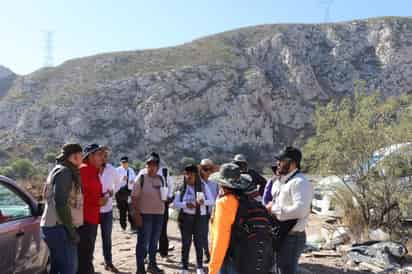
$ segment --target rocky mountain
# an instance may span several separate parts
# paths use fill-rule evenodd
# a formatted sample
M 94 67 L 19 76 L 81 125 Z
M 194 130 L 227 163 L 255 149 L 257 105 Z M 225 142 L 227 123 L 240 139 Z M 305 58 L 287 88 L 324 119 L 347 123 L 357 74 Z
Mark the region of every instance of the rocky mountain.
M 9 69 L 1 65 L 0 66 L 0 98 L 6 93 L 11 86 L 14 80 L 17 76 Z
M 357 82 L 362 81 L 365 91 L 380 90 L 385 97 L 412 91 L 412 18 L 394 18 L 390 17 L 330 24 L 315 24 L 263 25 L 231 31 L 204 38 L 176 47 L 151 50 L 112 53 L 71 60 L 57 67 L 39 70 L 29 75 L 16 77 L 0 100 L 0 146 L 9 152 L 29 154 L 33 157 L 38 157 L 67 141 L 86 143 L 95 142 L 110 145 L 116 158 L 125 153 L 133 158 L 142 157 L 151 150 L 158 150 L 169 164 L 176 166 L 183 156 L 206 157 L 223 160 L 238 152 L 244 152 L 255 165 L 271 159 L 274 153 L 287 144 L 302 144 L 313 132 L 313 114 L 316 105 L 353 94 Z

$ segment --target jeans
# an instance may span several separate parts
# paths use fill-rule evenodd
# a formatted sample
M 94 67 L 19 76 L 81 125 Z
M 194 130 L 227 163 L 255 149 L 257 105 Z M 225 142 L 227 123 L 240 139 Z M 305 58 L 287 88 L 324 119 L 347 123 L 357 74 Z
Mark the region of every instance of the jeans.
M 203 236 L 203 241 L 202 239 L 203 245 L 204 253 L 207 258 L 210 259 L 209 242 L 209 223 L 211 216 L 209 213 L 207 216 L 206 214 L 206 219 L 203 226 L 202 227 L 202 231 L 201 235 Z
M 78 245 L 79 265 L 78 270 L 78 274 L 94 274 L 93 257 L 95 246 L 95 241 L 96 241 L 98 225 L 96 224 L 90 224 L 86 223 L 77 229 L 80 237 L 80 241 Z
M 298 235 L 288 235 L 282 245 L 282 246 L 276 256 L 277 274 L 297 274 L 299 258 L 305 247 L 306 241 L 306 235 L 307 234 L 303 233 Z
M 166 203 L 165 206 L 165 212 L 163 222 L 162 229 L 159 242 L 159 254 L 164 257 L 167 257 L 168 255 L 169 246 L 169 242 L 167 234 L 167 228 L 169 216 L 169 203 Z
M 188 270 L 189 264 L 189 257 L 192 241 L 194 241 L 196 252 L 196 258 L 197 268 L 203 268 L 203 256 L 204 238 L 202 234 L 204 230 L 204 227 L 207 222 L 206 216 L 198 216 L 182 213 L 182 220 L 179 226 L 181 232 L 182 244 L 182 267 L 184 270 Z
M 138 238 L 136 248 L 136 254 L 137 270 L 140 272 L 144 272 L 145 268 L 144 264 L 144 260 L 148 252 L 149 254 L 149 265 L 156 265 L 156 254 L 163 223 L 163 215 L 153 214 L 142 214 L 143 223 L 142 227 L 138 228 Z
M 240 273 L 236 270 L 234 265 L 231 260 L 227 259 L 226 258 L 222 265 L 221 269 L 219 270 L 219 274 L 238 274 Z
M 104 260 L 106 265 L 111 265 L 112 263 L 112 240 L 111 238 L 112 234 L 113 216 L 112 211 L 109 212 L 100 214 L 100 224 L 101 232 L 102 244 L 103 254 Z
M 50 259 L 51 267 L 50 274 L 76 274 L 78 265 L 77 250 L 77 246 L 69 239 L 68 234 L 66 230 L 63 225 L 58 225 L 54 227 L 41 227 L 42 235 L 49 249 L 50 253 Z

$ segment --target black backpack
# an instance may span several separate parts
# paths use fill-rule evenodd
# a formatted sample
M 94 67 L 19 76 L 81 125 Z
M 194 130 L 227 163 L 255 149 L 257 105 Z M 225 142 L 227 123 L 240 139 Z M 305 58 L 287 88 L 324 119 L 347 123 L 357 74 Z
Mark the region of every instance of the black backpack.
M 231 238 L 228 255 L 228 259 L 232 260 L 237 271 L 241 274 L 265 274 L 270 272 L 273 266 L 275 255 L 273 245 L 274 239 L 272 218 L 263 205 L 254 199 L 249 198 L 245 195 L 238 195 L 239 203 L 239 207 L 237 211 L 236 218 L 232 228 Z

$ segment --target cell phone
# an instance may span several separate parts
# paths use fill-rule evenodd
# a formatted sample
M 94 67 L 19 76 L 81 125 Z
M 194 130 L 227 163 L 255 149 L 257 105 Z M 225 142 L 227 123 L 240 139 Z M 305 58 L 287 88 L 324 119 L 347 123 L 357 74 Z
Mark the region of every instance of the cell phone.
M 278 166 L 277 168 L 277 165 L 272 165 L 271 168 L 274 174 L 276 174 L 277 170 Z

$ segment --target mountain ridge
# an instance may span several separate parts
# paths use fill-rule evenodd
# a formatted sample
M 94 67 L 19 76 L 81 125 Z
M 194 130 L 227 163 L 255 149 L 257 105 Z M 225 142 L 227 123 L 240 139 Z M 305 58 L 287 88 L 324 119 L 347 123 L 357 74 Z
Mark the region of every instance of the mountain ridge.
M 366 92 L 380 89 L 384 96 L 395 96 L 412 90 L 412 18 L 377 18 L 330 24 L 298 24 L 264 25 L 243 28 L 197 39 L 179 46 L 161 49 L 108 53 L 70 60 L 55 68 L 46 68 L 24 76 L 16 76 L 12 84 L 0 99 L 0 115 L 7 118 L 0 122 L 0 144 L 8 150 L 15 151 L 16 147 L 36 158 L 32 150 L 42 153 L 68 140 L 83 143 L 95 141 L 112 146 L 116 157 L 129 151 L 131 157 L 141 157 L 152 149 L 159 150 L 166 160 L 176 164 L 182 156 L 191 156 L 196 158 L 209 157 L 226 161 L 231 154 L 243 151 L 258 165 L 273 158 L 269 156 L 286 144 L 302 144 L 313 132 L 313 113 L 316 105 L 353 94 L 357 82 L 362 82 Z M 29 148 L 22 149 L 18 146 L 23 143 Z M 261 155 L 263 150 L 269 155 Z

